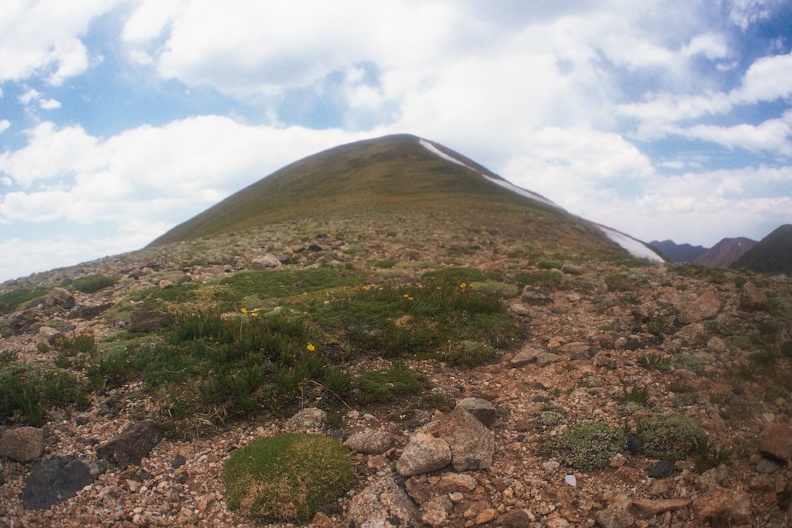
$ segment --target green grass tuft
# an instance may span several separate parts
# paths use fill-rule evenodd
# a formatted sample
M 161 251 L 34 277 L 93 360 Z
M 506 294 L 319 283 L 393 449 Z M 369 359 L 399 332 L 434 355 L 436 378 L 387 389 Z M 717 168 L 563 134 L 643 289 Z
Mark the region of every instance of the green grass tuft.
M 572 427 L 563 433 L 557 445 L 557 449 L 563 462 L 574 469 L 585 471 L 600 469 L 606 467 L 612 457 L 626 448 L 626 433 L 621 429 L 613 428 L 602 422 L 594 421 L 588 421 Z
M 329 507 L 357 482 L 357 476 L 347 450 L 337 441 L 323 436 L 303 434 L 286 434 L 255 441 L 235 451 L 225 464 L 223 476 L 230 507 L 236 509 L 260 522 L 296 522 L 309 520 L 319 511 Z
M 651 416 L 643 418 L 638 422 L 638 435 L 641 440 L 645 454 L 650 457 L 672 461 L 681 460 L 698 451 L 706 440 L 704 432 L 698 424 L 687 416 L 678 414 Z

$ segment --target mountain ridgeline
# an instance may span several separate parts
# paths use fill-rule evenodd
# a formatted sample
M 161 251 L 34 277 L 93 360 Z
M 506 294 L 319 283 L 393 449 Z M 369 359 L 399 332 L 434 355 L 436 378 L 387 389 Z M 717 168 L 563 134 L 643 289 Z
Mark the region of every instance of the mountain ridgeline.
M 458 228 L 489 226 L 511 233 L 515 237 L 548 245 L 594 252 L 606 258 L 622 258 L 630 256 L 606 235 L 600 226 L 570 214 L 542 197 L 513 186 L 481 165 L 449 149 L 411 135 L 392 135 L 335 147 L 292 163 L 229 197 L 191 219 L 177 226 L 152 242 L 149 247 L 222 235 L 310 218 L 315 220 L 358 219 L 363 225 L 376 225 L 385 214 L 391 219 L 395 215 L 412 224 L 451 218 Z
M 737 269 L 747 269 L 762 273 L 784 273 L 792 277 L 792 224 L 785 224 L 776 229 L 740 257 L 731 267 Z

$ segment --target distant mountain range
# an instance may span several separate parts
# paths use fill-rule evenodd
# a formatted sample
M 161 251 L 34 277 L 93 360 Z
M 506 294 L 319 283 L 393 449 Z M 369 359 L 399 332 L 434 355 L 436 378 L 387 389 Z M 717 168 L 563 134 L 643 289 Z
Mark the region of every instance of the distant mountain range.
M 749 269 L 753 271 L 767 273 L 784 273 L 792 277 L 792 224 L 785 224 L 776 229 L 749 250 L 733 263 L 731 267 L 737 269 Z
M 706 252 L 707 248 L 700 246 L 693 246 L 686 243 L 678 244 L 669 239 L 664 241 L 653 241 L 648 244 L 656 249 L 660 254 L 668 260 L 672 262 L 692 262 L 698 257 Z
M 649 242 L 649 245 L 656 249 L 667 260 L 680 263 L 689 262 L 708 267 L 746 269 L 763 273 L 785 273 L 792 276 L 792 225 L 787 224 L 778 228 L 759 242 L 744 237 L 730 238 L 725 238 L 709 249 L 702 246 L 693 246 L 689 244 L 678 244 L 670 240 Z

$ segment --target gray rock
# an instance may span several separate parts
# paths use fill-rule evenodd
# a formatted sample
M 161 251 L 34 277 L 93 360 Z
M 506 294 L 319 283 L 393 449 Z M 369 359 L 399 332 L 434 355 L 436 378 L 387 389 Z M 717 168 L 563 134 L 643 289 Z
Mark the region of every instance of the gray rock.
M 659 460 L 650 466 L 647 470 L 647 475 L 650 477 L 659 479 L 668 477 L 677 470 L 676 465 L 672 462 L 665 460 Z
M 344 443 L 345 446 L 356 452 L 364 454 L 380 454 L 390 449 L 393 443 L 393 438 L 391 434 L 385 431 L 373 429 L 366 429 L 350 436 Z
M 404 491 L 395 482 L 391 476 L 384 476 L 371 484 L 351 500 L 348 512 L 348 516 L 357 528 L 406 528 L 418 525 L 417 508 Z
M 553 298 L 546 295 L 536 290 L 530 286 L 525 286 L 521 295 L 522 303 L 532 306 L 538 306 L 551 304 L 554 302 Z
M 775 461 L 764 458 L 761 458 L 757 463 L 755 467 L 755 472 L 762 474 L 767 474 L 772 473 L 781 469 L 783 466 Z
M 493 404 L 482 398 L 467 397 L 457 402 L 457 405 L 462 407 L 478 419 L 483 424 L 487 427 L 491 427 L 497 417 L 497 411 Z
M 123 431 L 120 435 L 97 447 L 96 452 L 99 457 L 123 468 L 133 465 L 139 465 L 144 457 L 157 445 L 162 438 L 162 431 L 159 424 L 151 420 L 145 420 L 132 425 Z
M 396 465 L 397 472 L 403 476 L 411 476 L 426 473 L 440 469 L 452 462 L 452 452 L 447 442 L 424 432 L 417 432 L 408 443 Z
M 286 430 L 294 432 L 305 432 L 311 430 L 317 430 L 322 429 L 325 425 L 327 416 L 325 411 L 317 408 L 307 408 L 302 410 L 290 418 L 285 424 Z
M 281 260 L 273 254 L 268 253 L 260 257 L 254 259 L 251 264 L 251 270 L 262 270 L 267 269 L 276 268 L 282 265 Z
M 32 427 L 20 427 L 7 430 L 0 435 L 0 456 L 4 456 L 21 463 L 28 463 L 38 458 L 43 454 L 45 445 L 44 436 L 44 430 Z
M 42 326 L 39 330 L 38 334 L 42 341 L 49 345 L 53 345 L 58 338 L 63 334 L 55 328 L 44 326 Z
M 453 411 L 442 418 L 436 426 L 436 430 L 440 437 L 447 442 L 451 450 L 452 464 L 457 472 L 472 471 L 489 468 L 491 466 L 494 453 L 494 433 L 488 429 L 477 419 L 462 407 L 458 405 Z
M 53 288 L 51 293 L 45 298 L 45 305 L 49 307 L 58 306 L 64 309 L 72 309 L 75 305 L 75 299 L 73 294 L 69 291 L 63 288 Z
M 74 496 L 86 486 L 92 483 L 100 475 L 104 472 L 105 467 L 97 461 L 72 457 L 56 457 L 37 461 L 33 464 L 22 493 L 22 501 L 25 508 L 32 510 L 43 510 L 60 503 Z

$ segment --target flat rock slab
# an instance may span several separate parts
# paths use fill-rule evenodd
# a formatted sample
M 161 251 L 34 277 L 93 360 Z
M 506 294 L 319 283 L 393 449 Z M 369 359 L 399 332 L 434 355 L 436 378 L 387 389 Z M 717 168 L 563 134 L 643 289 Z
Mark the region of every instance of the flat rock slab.
M 32 510 L 43 510 L 60 503 L 74 496 L 86 486 L 92 483 L 100 475 L 104 472 L 105 467 L 97 461 L 72 457 L 55 457 L 34 462 L 22 493 L 22 501 L 25 508 Z
M 144 457 L 157 445 L 162 438 L 162 431 L 159 424 L 151 420 L 145 420 L 130 426 L 118 436 L 97 448 L 96 452 L 99 457 L 124 468 L 133 465 L 139 465 Z

